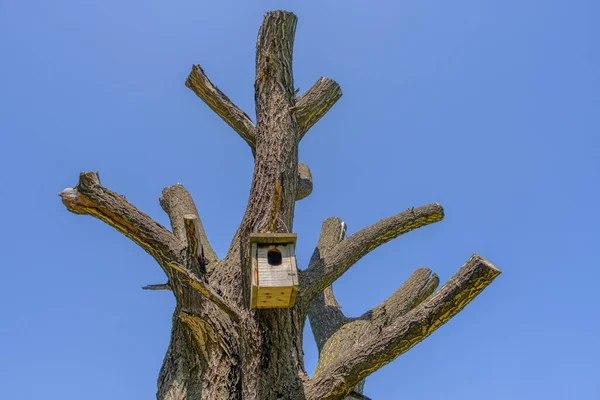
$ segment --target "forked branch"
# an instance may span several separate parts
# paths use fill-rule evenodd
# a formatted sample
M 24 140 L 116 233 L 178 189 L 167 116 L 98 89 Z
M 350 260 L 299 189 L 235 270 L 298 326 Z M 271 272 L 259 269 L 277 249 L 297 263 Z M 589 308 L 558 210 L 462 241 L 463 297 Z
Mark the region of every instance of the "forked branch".
M 203 69 L 198 65 L 194 65 L 186 81 L 186 85 L 246 141 L 254 154 L 256 149 L 256 128 L 249 116 L 240 109 L 208 79 Z M 339 87 L 334 81 L 322 77 L 310 90 L 298 99 L 302 108 L 297 115 L 300 139 L 312 125 L 313 125 L 330 109 L 341 94 Z M 296 201 L 305 198 L 311 194 L 313 186 L 310 170 L 306 164 L 298 163 L 298 187 Z M 206 250 L 208 262 L 212 262 L 210 251 Z
M 426 206 L 412 209 L 380 221 L 355 233 L 337 245 L 329 252 L 316 260 L 311 260 L 310 266 L 300 274 L 300 286 L 299 293 L 300 301 L 309 302 L 330 285 L 361 258 L 377 247 L 407 232 L 429 224 L 441 221 L 444 215 L 443 209 L 437 202 Z
M 67 188 L 59 194 L 68 210 L 77 214 L 91 215 L 107 223 L 128 237 L 154 257 L 169 276 L 175 271 L 179 274 L 195 289 L 221 309 L 235 322 L 239 322 L 239 316 L 231 307 L 202 280 L 179 263 L 182 244 L 174 235 L 128 202 L 124 197 L 101 186 L 98 174 L 94 172 L 81 173 L 78 185 L 73 188 Z M 198 240 L 201 229 L 199 219 L 191 218 L 194 228 L 193 239 Z M 178 207 L 167 208 L 177 214 Z M 160 289 L 155 285 L 151 285 L 145 289 Z M 182 215 L 182 222 L 185 227 L 184 219 Z M 168 193 L 167 198 L 173 199 Z M 185 190 L 181 187 L 175 190 Z
M 188 87 L 245 140 L 254 152 L 256 145 L 256 138 L 255 125 L 248 115 L 239 108 L 220 90 L 210 80 L 200 65 L 194 65 L 185 83 Z M 321 77 L 309 90 L 296 99 L 296 104 L 291 111 L 296 112 L 299 132 L 300 141 L 310 128 L 328 112 L 342 95 L 341 88 L 335 81 L 328 78 Z
M 101 186 L 98 174 L 94 172 L 85 172 L 80 174 L 79 182 L 75 187 L 65 189 L 59 194 L 68 210 L 76 214 L 91 215 L 101 220 L 119 231 L 132 240 L 157 260 L 164 269 L 168 263 L 178 258 L 181 245 L 170 232 L 147 215 L 128 202 L 125 197 Z
M 458 313 L 500 274 L 500 270 L 479 255 L 473 255 L 457 273 L 439 290 L 409 312 L 392 318 L 378 318 L 373 315 L 366 315 L 347 325 L 335 334 L 335 340 L 331 339 L 331 349 L 328 342 L 320 357 L 327 357 L 328 363 L 321 360 L 313 378 L 307 386 L 307 399 L 332 399 L 347 395 L 359 381 L 404 353 L 431 334 L 438 328 Z M 422 288 L 431 288 L 426 281 Z M 423 279 L 414 278 L 419 282 Z

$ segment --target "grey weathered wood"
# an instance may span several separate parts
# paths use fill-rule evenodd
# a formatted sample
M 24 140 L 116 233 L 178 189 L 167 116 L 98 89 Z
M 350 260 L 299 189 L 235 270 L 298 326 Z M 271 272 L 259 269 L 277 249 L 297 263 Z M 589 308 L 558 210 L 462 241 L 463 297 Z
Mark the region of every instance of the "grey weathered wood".
M 291 233 L 250 233 L 250 242 L 253 243 L 296 243 L 297 238 L 297 234 Z

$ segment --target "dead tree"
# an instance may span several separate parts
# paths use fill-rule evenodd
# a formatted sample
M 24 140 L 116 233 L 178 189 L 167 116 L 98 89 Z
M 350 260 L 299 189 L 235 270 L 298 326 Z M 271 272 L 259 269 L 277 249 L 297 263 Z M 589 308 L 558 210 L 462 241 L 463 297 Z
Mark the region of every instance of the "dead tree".
M 98 174 L 94 172 L 81 173 L 77 186 L 60 192 L 64 205 L 73 213 L 93 216 L 112 226 L 135 242 L 156 260 L 168 278 L 167 284 L 146 286 L 146 289 L 170 289 L 176 298 L 171 340 L 159 375 L 157 398 L 161 400 L 220 399 L 272 400 L 368 398 L 361 394 L 361 384 L 367 376 L 410 349 L 459 312 L 500 274 L 499 270 L 479 255 L 473 255 L 449 281 L 436 291 L 440 279 L 428 269 L 420 268 L 383 303 L 357 318 L 348 318 L 341 313 L 330 286 L 362 257 L 379 246 L 409 231 L 442 220 L 444 212 L 438 203 L 408 210 L 380 221 L 345 238 L 345 225 L 338 217 L 324 220 L 318 243 L 307 268 L 298 271 L 298 290 L 295 302 L 290 308 L 254 309 L 249 307 L 250 269 L 249 234 L 259 232 L 292 233 L 295 202 L 312 193 L 312 178 L 309 168 L 298 161 L 298 144 L 307 132 L 342 96 L 340 86 L 331 79 L 321 78 L 305 93 L 298 97 L 293 83 L 292 52 L 297 18 L 293 13 L 277 11 L 267 13 L 258 34 L 255 84 L 256 124 L 210 81 L 200 65 L 194 65 L 185 84 L 247 142 L 254 156 L 254 172 L 246 211 L 225 258 L 219 259 L 211 247 L 192 198 L 184 186 L 176 185 L 163 190 L 159 203 L 170 218 L 172 232 L 161 226 L 118 194 L 101 185 Z M 303 327 L 308 315 L 320 352 L 317 370 L 310 378 L 304 368 L 302 344 Z

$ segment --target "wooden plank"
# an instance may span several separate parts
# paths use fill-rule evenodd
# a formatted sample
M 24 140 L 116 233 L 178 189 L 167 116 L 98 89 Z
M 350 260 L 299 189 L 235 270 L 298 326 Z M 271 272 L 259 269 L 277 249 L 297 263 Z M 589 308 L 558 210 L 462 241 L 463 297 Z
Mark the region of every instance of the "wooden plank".
M 290 243 L 296 243 L 297 234 L 291 233 L 250 233 L 250 243 L 265 243 L 269 244 L 276 243 L 283 243 L 281 244 Z
M 290 255 L 290 268 L 289 272 L 291 276 L 292 290 L 290 297 L 290 307 L 294 305 L 298 291 L 298 271 L 296 262 L 295 249 L 295 245 L 291 244 L 289 247 Z

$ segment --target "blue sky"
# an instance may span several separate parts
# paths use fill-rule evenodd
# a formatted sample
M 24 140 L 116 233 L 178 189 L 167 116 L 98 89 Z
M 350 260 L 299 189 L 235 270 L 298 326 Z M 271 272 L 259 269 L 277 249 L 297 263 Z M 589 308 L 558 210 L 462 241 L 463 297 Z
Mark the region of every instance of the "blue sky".
M 76 183 L 80 171 L 98 170 L 104 185 L 120 193 L 163 225 L 169 224 L 157 201 L 162 188 L 180 181 L 192 192 L 215 251 L 223 257 L 246 206 L 253 160 L 246 144 L 183 84 L 192 64 L 200 63 L 210 77 L 237 105 L 254 117 L 253 93 L 255 40 L 264 12 L 276 9 L 292 10 L 299 16 L 294 57 L 295 83 L 304 92 L 322 75 L 340 83 L 345 96 L 302 140 L 299 158 L 311 167 L 315 184 L 313 195 L 297 204 L 294 231 L 298 233 L 298 262 L 305 267 L 324 219 L 335 214 L 347 222 L 349 233 L 411 207 L 439 201 L 447 211 L 445 220 L 402 237 L 370 253 L 334 285 L 345 314 L 355 317 L 384 300 L 418 267 L 427 265 L 447 281 L 474 252 L 483 255 L 503 270 L 503 274 L 466 309 L 422 343 L 368 379 L 365 393 L 375 399 L 600 399 L 600 315 L 596 290 L 600 274 L 597 252 L 599 245 L 600 162 L 599 3 L 591 0 L 519 1 L 335 1 L 170 2 L 150 0 L 41 1 L 5 0 L 0 3 L 0 179 L 2 266 L 0 364 L 4 399 L 154 399 L 157 376 L 168 342 L 174 300 L 168 292 L 142 292 L 141 285 L 164 282 L 161 270 L 145 252 L 99 220 L 67 213 L 56 193 Z M 313 373 L 317 351 L 306 328 L 306 369 Z

